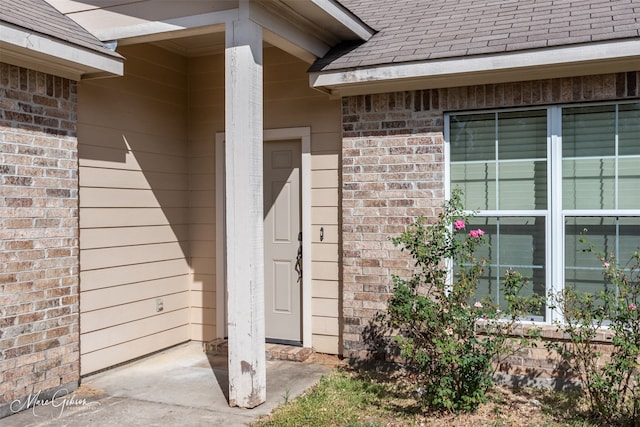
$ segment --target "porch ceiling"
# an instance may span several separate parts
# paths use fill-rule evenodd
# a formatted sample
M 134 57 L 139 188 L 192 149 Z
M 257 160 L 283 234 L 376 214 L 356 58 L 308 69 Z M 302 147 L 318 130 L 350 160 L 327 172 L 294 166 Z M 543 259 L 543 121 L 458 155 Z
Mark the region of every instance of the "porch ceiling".
M 186 57 L 195 57 L 223 53 L 225 48 L 225 36 L 224 32 L 219 32 L 215 33 L 211 33 L 177 38 L 158 41 L 153 43 L 154 45 Z

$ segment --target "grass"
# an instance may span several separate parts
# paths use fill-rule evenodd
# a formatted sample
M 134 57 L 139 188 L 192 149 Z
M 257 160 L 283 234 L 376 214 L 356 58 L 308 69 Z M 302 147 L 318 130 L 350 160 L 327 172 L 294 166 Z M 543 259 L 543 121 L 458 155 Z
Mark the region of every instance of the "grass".
M 276 409 L 270 417 L 258 423 L 257 426 L 323 426 L 374 427 L 385 425 L 379 422 L 387 416 L 394 416 L 393 408 L 387 401 L 389 397 L 388 387 L 384 384 L 357 377 L 341 370 L 335 370 L 328 375 L 322 377 L 318 384 L 308 393 Z M 373 415 L 371 420 L 367 419 L 369 412 Z
M 546 390 L 532 389 L 513 390 L 505 387 L 495 387 L 489 394 L 489 401 L 473 414 L 432 413 L 422 406 L 414 387 L 404 378 L 391 375 L 382 376 L 367 372 L 350 370 L 346 368 L 337 368 L 321 379 L 317 385 L 302 396 L 289 401 L 275 410 L 272 414 L 256 423 L 254 427 L 318 426 L 362 427 L 429 426 L 496 426 L 595 427 L 582 410 L 582 396 L 577 393 L 554 392 Z

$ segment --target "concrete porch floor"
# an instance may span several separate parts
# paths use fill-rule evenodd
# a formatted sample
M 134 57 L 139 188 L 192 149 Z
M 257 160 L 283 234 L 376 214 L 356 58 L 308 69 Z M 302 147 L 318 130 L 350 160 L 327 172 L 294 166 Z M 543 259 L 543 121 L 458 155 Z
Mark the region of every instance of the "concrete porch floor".
M 105 426 L 187 426 L 222 425 L 226 427 L 245 426 L 255 421 L 261 416 L 269 413 L 279 404 L 298 395 L 316 383 L 322 375 L 330 371 L 330 367 L 312 361 L 298 362 L 275 360 L 267 361 L 267 402 L 250 410 L 229 407 L 227 402 L 228 382 L 226 355 L 205 354 L 202 343 L 191 342 L 164 351 L 120 367 L 84 378 L 78 390 L 51 403 L 24 411 L 0 420 L 2 426 L 16 427 L 37 426 L 55 426 L 84 427 L 88 425 Z

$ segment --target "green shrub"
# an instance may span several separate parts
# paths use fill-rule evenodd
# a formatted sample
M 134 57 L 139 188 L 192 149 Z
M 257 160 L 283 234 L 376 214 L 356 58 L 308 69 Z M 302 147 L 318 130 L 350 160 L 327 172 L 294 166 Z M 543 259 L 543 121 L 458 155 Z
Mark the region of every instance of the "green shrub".
M 394 329 L 404 360 L 418 372 L 417 381 L 426 402 L 431 408 L 439 410 L 474 410 L 486 400 L 486 391 L 493 385 L 492 378 L 497 362 L 523 346 L 530 346 L 538 331 L 532 327 L 528 335 L 516 334 L 517 321 L 528 313 L 537 311 L 543 300 L 537 296 L 522 297 L 521 292 L 527 283 L 518 272 L 508 271 L 504 283 L 507 305 L 503 312 L 489 299 L 473 299 L 486 261 L 473 256 L 477 249 L 485 243 L 483 229 L 468 230 L 470 216 L 462 208 L 460 191 L 455 190 L 436 221 L 430 225 L 425 218 L 419 218 L 400 236 L 393 239 L 393 243 L 411 254 L 415 261 L 414 275 L 408 279 L 393 276 L 394 288 L 385 316 L 390 327 Z

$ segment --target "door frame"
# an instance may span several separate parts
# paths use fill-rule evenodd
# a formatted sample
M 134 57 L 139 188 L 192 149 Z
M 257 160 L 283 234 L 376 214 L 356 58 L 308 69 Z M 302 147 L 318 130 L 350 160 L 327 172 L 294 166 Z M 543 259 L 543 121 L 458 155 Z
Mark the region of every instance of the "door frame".
M 303 347 L 312 347 L 311 278 L 311 167 L 311 127 L 296 127 L 293 128 L 265 129 L 263 135 L 263 143 L 271 141 L 286 140 L 298 140 L 301 144 L 301 169 L 300 174 L 301 184 L 301 228 L 303 237 L 302 246 L 303 253 L 302 268 L 302 298 L 301 305 L 302 343 Z M 224 148 L 225 132 L 217 132 L 215 136 L 216 222 L 216 335 L 220 338 L 226 336 L 227 329 L 226 266 L 225 191 L 224 179 L 225 169 L 225 152 Z

